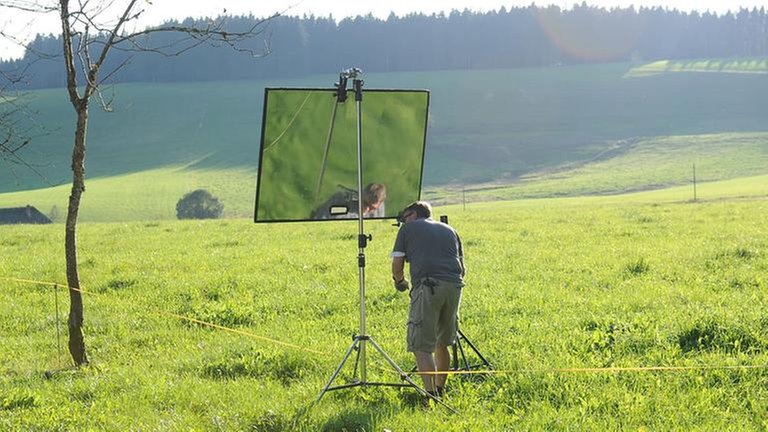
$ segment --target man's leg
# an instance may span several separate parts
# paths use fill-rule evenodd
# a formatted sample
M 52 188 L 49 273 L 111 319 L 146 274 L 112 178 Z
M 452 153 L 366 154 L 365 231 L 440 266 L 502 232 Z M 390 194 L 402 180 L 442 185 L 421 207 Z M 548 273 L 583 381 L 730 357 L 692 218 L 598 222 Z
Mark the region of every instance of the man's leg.
M 435 372 L 436 368 L 435 361 L 432 353 L 418 351 L 414 353 L 419 373 L 420 372 Z M 424 384 L 424 389 L 429 392 L 434 394 L 435 390 L 435 374 L 429 374 L 425 375 L 420 375 Z
M 437 371 L 448 371 L 450 367 L 450 354 L 447 346 L 443 346 L 437 345 L 435 353 L 435 362 Z M 435 382 L 436 387 L 440 388 L 444 388 L 447 378 L 447 374 L 439 374 L 441 375 L 436 375 Z
M 450 371 L 450 356 L 448 348 L 456 340 L 458 329 L 458 311 L 461 295 L 461 286 L 454 283 L 445 282 L 441 282 L 439 288 L 441 294 L 445 296 L 445 301 L 441 308 L 438 323 L 438 334 L 435 352 L 436 367 L 438 371 Z M 441 374 L 436 377 L 435 382 L 438 392 L 443 391 L 447 380 L 448 374 Z

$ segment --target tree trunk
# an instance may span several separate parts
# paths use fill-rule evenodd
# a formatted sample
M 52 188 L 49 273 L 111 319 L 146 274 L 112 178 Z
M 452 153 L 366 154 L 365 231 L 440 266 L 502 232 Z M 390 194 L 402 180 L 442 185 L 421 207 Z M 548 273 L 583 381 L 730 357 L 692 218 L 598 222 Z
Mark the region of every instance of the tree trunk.
M 78 271 L 76 236 L 77 221 L 81 196 L 85 189 L 84 180 L 84 167 L 88 113 L 88 105 L 87 100 L 82 100 L 76 105 L 77 123 L 72 159 L 73 182 L 69 202 L 65 231 L 65 243 L 66 269 L 70 298 L 70 309 L 68 322 L 69 334 L 69 351 L 77 367 L 88 363 L 82 328 L 84 321 L 83 304 Z

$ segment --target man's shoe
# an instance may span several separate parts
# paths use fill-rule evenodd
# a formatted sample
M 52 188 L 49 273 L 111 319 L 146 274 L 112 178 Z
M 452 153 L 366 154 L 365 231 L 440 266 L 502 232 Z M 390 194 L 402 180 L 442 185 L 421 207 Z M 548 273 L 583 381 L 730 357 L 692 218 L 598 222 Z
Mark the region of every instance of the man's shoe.
M 421 403 L 422 407 L 426 408 L 430 408 L 434 405 L 432 404 L 437 402 L 437 400 L 440 400 L 440 396 L 438 395 L 437 390 L 433 390 L 435 391 L 427 391 L 427 395 L 423 396 L 421 400 Z

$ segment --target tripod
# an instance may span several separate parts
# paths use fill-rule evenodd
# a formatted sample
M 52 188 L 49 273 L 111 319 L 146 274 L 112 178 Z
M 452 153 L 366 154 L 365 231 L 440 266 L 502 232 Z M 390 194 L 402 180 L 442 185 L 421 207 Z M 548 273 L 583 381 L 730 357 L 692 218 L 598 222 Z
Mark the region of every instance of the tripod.
M 458 334 L 455 342 L 452 346 L 452 370 L 457 371 L 463 370 L 464 371 L 468 371 L 482 367 L 485 367 L 492 370 L 493 368 L 489 362 L 479 351 L 460 329 L 458 329 Z M 480 363 L 474 365 L 469 362 L 463 347 L 462 340 L 472 349 L 479 359 Z M 459 361 L 459 353 L 461 356 L 461 368 Z
M 485 367 L 492 370 L 493 368 L 489 361 L 482 355 L 476 347 L 466 336 L 458 327 L 456 341 L 452 346 L 452 371 L 469 371 L 481 367 Z M 463 347 L 462 341 L 466 342 L 479 359 L 481 363 L 473 365 L 469 362 Z M 443 223 L 448 224 L 448 215 L 441 215 L 439 220 Z M 462 364 L 460 368 L 458 354 L 461 354 Z
M 452 352 L 451 361 L 451 366 L 450 371 L 467 371 L 467 372 L 484 367 L 493 371 L 493 367 L 490 363 L 479 351 L 476 347 L 459 328 L 457 331 L 457 335 L 456 340 L 451 347 Z M 467 357 L 462 341 L 468 345 L 479 359 L 480 363 L 471 364 Z M 418 369 L 415 365 L 411 370 L 411 373 L 416 373 Z M 458 359 L 460 355 L 461 360 Z
M 361 71 L 355 67 L 341 72 L 337 90 L 337 100 L 333 110 L 330 129 L 326 146 L 326 152 L 331 139 L 333 125 L 338 104 L 346 102 L 347 83 L 348 79 L 352 78 L 356 104 L 357 148 L 358 220 L 358 258 L 360 309 L 360 334 L 353 337 L 353 342 L 346 352 L 341 362 L 315 401 L 319 402 L 326 392 L 339 389 L 364 386 L 412 387 L 423 396 L 431 398 L 451 411 L 456 412 L 441 400 L 428 392 L 413 381 L 376 342 L 372 337 L 367 334 L 366 325 L 365 290 L 365 249 L 372 236 L 364 234 L 364 222 L 362 205 L 363 201 L 362 162 L 362 118 L 363 80 L 359 78 Z M 374 382 L 368 380 L 366 348 L 369 343 L 376 350 L 399 375 L 403 382 L 395 383 Z M 354 378 L 351 383 L 332 386 L 345 364 L 351 356 L 353 351 L 357 352 L 354 371 Z

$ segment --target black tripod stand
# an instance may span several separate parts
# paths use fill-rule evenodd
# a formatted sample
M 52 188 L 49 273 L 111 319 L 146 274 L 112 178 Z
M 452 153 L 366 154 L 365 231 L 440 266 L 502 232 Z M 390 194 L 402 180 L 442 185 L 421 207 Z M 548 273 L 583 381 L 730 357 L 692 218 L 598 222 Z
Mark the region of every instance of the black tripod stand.
M 456 342 L 452 346 L 452 371 L 469 371 L 483 367 L 493 370 L 493 368 L 489 361 L 482 355 L 476 347 L 459 328 L 457 334 Z M 463 347 L 463 343 L 466 343 L 472 350 L 481 362 L 476 364 L 471 364 L 467 358 L 466 353 Z M 439 220 L 443 223 L 448 224 L 448 215 L 441 215 Z M 459 353 L 461 356 L 461 366 L 459 362 Z
M 468 372 L 473 370 L 477 370 L 481 368 L 486 368 L 493 371 L 493 367 L 487 359 L 480 353 L 478 349 L 466 336 L 460 329 L 458 329 L 456 341 L 451 347 L 452 352 L 451 363 L 451 367 L 450 371 L 464 371 Z M 466 343 L 468 345 L 478 358 L 479 363 L 470 363 L 463 345 Z M 418 368 L 414 366 L 411 370 L 411 373 L 415 373 Z
M 365 249 L 372 236 L 364 234 L 363 202 L 362 163 L 362 93 L 363 80 L 359 78 L 361 71 L 355 67 L 342 72 L 339 79 L 336 105 L 333 110 L 330 129 L 326 146 L 326 153 L 332 137 L 332 129 L 338 104 L 346 102 L 347 85 L 348 79 L 352 78 L 355 96 L 357 115 L 357 143 L 358 221 L 359 230 L 358 239 L 358 258 L 360 301 L 360 326 L 359 335 L 354 336 L 353 341 L 342 360 L 317 398 L 318 403 L 326 392 L 334 390 L 362 386 L 412 387 L 423 396 L 432 398 L 438 403 L 455 412 L 453 409 L 415 383 L 387 354 L 366 331 L 365 284 Z M 403 382 L 395 383 L 374 382 L 368 380 L 366 349 L 367 344 L 373 346 L 376 350 L 399 375 Z M 346 384 L 331 386 L 350 357 L 355 350 L 356 356 L 353 382 Z
M 489 362 L 479 351 L 475 346 L 465 335 L 459 328 L 456 342 L 452 347 L 452 371 L 469 371 L 484 367 L 492 371 L 493 367 Z M 466 343 L 478 357 L 480 363 L 470 364 L 463 347 L 463 343 Z M 459 354 L 461 357 L 461 363 L 459 360 Z

